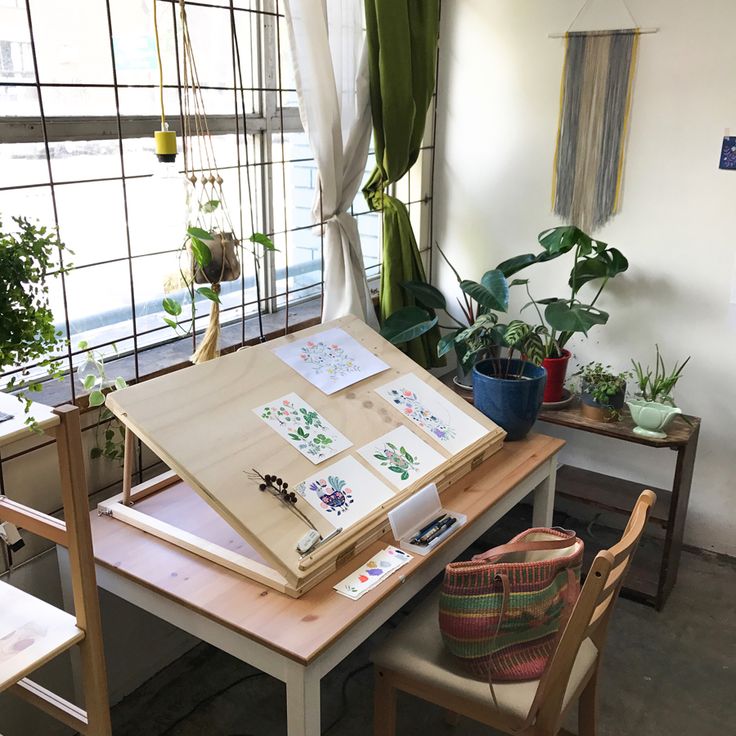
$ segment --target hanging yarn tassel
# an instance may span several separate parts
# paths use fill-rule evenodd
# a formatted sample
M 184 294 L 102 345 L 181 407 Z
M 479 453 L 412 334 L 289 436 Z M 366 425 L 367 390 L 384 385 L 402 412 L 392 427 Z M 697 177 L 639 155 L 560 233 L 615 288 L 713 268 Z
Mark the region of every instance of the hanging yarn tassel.
M 201 342 L 190 359 L 192 363 L 197 364 L 219 357 L 220 352 L 219 349 L 220 325 L 219 318 L 220 308 L 219 301 L 211 301 L 210 320 L 206 331 Z M 214 283 L 211 287 L 214 292 L 219 296 L 220 292 L 220 283 Z

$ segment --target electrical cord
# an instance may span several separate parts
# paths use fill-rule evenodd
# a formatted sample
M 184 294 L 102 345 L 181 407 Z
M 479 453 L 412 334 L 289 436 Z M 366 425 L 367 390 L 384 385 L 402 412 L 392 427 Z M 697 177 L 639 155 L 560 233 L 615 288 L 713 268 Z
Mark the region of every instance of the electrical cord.
M 169 736 L 174 730 L 178 726 L 189 718 L 198 710 L 204 706 L 212 702 L 232 688 L 246 681 L 263 675 L 264 673 L 259 672 L 247 675 L 221 688 L 200 701 L 167 727 L 159 736 Z M 373 665 L 369 662 L 356 668 L 347 674 L 343 682 L 341 690 L 341 703 L 340 710 L 336 718 L 321 732 L 325 736 L 343 719 L 346 713 L 348 704 L 347 693 L 347 687 L 352 678 Z M 253 736 L 250 734 L 229 734 L 229 736 Z
M 153 20 L 155 44 L 157 56 L 159 75 L 159 98 L 161 110 L 161 130 L 166 130 L 164 103 L 163 82 L 163 70 L 159 36 L 157 13 L 157 0 L 153 0 Z
M 344 717 L 347 710 L 347 685 L 353 677 L 368 668 L 372 667 L 372 663 L 368 662 L 353 670 L 348 674 L 342 684 L 341 697 L 341 706 L 337 717 L 322 732 L 323 736 L 326 736 Z
M 185 713 L 167 727 L 159 736 L 167 736 L 172 733 L 175 728 L 191 716 L 202 707 L 212 702 L 232 688 L 244 682 L 257 677 L 264 676 L 263 672 L 256 672 L 245 676 L 221 688 L 200 701 L 192 707 Z M 239 736 L 251 736 L 246 733 Z

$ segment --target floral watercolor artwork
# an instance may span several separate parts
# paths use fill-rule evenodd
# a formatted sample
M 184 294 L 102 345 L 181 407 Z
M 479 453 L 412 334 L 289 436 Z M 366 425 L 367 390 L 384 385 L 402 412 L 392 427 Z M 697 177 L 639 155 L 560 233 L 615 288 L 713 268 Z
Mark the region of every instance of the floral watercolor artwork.
M 328 467 L 323 471 L 308 478 L 296 486 L 296 491 L 325 518 L 335 526 L 345 528 L 359 521 L 376 508 L 393 496 L 393 492 L 353 457 L 349 456 Z
M 361 370 L 360 366 L 353 356 L 336 343 L 327 343 L 320 341 L 309 340 L 300 347 L 299 357 L 303 364 L 310 367 L 317 374 L 324 374 L 332 378 L 342 377 Z
M 333 328 L 287 344 L 275 349 L 274 353 L 304 378 L 328 395 L 383 371 L 390 367 L 342 329 Z
M 425 476 L 444 462 L 445 458 L 421 439 L 407 427 L 401 426 L 359 449 L 359 453 L 370 465 L 393 485 L 402 490 Z
M 296 394 L 292 393 L 270 402 L 254 410 L 259 417 L 310 460 L 316 464 L 337 454 L 350 447 L 352 443 L 315 410 Z
M 437 391 L 413 374 L 408 374 L 376 389 L 377 393 L 394 407 L 403 416 L 452 453 L 456 453 L 473 444 L 487 434 L 488 430 L 457 406 L 446 399 Z
M 420 400 L 415 392 L 406 388 L 390 389 L 390 396 L 392 401 L 400 410 L 406 416 L 418 424 L 426 431 L 443 443 L 456 437 L 456 431 L 453 426 L 436 415 Z

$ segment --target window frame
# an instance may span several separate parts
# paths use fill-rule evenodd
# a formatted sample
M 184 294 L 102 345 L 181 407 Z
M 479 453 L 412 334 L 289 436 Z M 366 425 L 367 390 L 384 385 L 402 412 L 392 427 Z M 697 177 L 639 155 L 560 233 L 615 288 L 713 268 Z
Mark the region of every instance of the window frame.
M 68 141 L 118 141 L 122 162 L 124 140 L 150 137 L 160 122 L 157 115 L 121 115 L 118 91 L 124 88 L 156 88 L 150 84 L 118 84 L 113 41 L 113 24 L 110 0 L 104 0 L 109 29 L 113 82 L 108 84 L 44 83 L 39 78 L 32 19 L 32 0 L 18 0 L 17 6 L 26 9 L 31 40 L 34 80 L 0 80 L 0 86 L 35 88 L 39 107 L 39 116 L 0 117 L 0 140 L 4 143 L 37 143 L 45 146 L 48 177 L 43 183 L 3 189 L 49 186 L 52 193 L 55 226 L 59 221 L 53 187 L 63 183 L 55 178 L 51 166 L 50 144 Z M 259 213 L 264 233 L 284 235 L 288 249 L 288 235 L 299 227 L 276 232 L 273 178 L 276 174 L 274 152 L 276 135 L 303 132 L 298 107 L 283 105 L 283 93 L 295 91 L 281 87 L 280 39 L 283 0 L 258 0 L 257 9 L 236 8 L 197 0 L 187 0 L 187 6 L 209 7 L 212 11 L 253 13 L 258 20 L 258 40 L 259 86 L 242 89 L 258 94 L 260 113 L 207 115 L 212 134 L 251 134 L 258 145 L 261 192 Z M 434 157 L 434 112 L 430 109 L 431 144 L 423 146 L 418 163 L 406 179 L 405 195 L 425 263 L 431 274 L 431 251 L 432 181 Z M 43 89 L 52 87 L 105 88 L 114 90 L 117 114 L 103 116 L 46 116 L 44 112 Z M 276 292 L 279 275 L 272 253 L 263 257 L 263 291 L 260 310 L 264 317 L 285 312 L 284 320 L 267 319 L 269 336 L 277 336 L 314 322 L 315 315 L 307 310 L 302 321 L 290 323 L 289 310 L 301 306 L 297 291 L 287 288 L 283 295 Z M 135 324 L 136 300 L 131 295 L 132 336 L 133 350 L 109 360 L 109 374 L 132 362 L 133 370 L 120 370 L 126 379 L 141 380 L 187 365 L 186 358 L 164 367 L 141 371 L 140 358 L 143 353 L 178 344 L 188 353 L 187 338 L 173 337 L 139 349 Z M 69 374 L 62 390 L 55 389 L 52 383 L 45 384 L 41 400 L 56 404 L 64 391 L 74 402 L 86 393 L 74 384 L 74 371 L 86 351 L 68 344 L 63 356 Z M 255 318 L 244 314 L 222 324 L 224 330 L 233 323 L 242 324 L 242 339 L 225 345 L 223 353 L 256 340 L 245 340 L 245 326 Z M 179 31 L 177 0 L 158 0 L 160 6 L 171 5 L 177 36 Z M 374 291 L 380 274 L 380 263 L 367 267 L 376 271 L 366 276 Z M 64 323 L 67 339 L 71 334 L 69 315 L 65 307 L 63 319 L 57 313 L 57 320 Z M 113 178 L 125 188 L 126 181 L 139 176 L 127 175 L 122 165 L 120 175 Z M 324 282 L 322 277 L 314 286 L 320 288 L 320 297 L 309 296 L 304 301 L 321 302 Z M 127 232 L 128 252 L 124 259 L 132 270 L 131 238 Z M 201 87 L 235 92 L 240 89 L 234 82 L 232 87 Z M 284 144 L 281 138 L 281 173 L 285 177 Z M 13 367 L 1 375 L 6 378 L 23 369 Z M 412 186 L 420 188 L 420 196 L 412 201 Z M 181 131 L 182 117 L 176 115 L 174 127 Z M 277 301 L 285 295 L 286 307 L 279 307 Z M 180 85 L 168 84 L 165 89 L 180 90 Z M 420 205 L 419 215 L 412 211 L 412 205 Z M 392 193 L 399 194 L 400 186 L 392 185 Z M 85 183 L 103 180 L 85 178 Z M 95 347 L 106 347 L 111 341 Z M 202 335 L 199 326 L 195 334 Z

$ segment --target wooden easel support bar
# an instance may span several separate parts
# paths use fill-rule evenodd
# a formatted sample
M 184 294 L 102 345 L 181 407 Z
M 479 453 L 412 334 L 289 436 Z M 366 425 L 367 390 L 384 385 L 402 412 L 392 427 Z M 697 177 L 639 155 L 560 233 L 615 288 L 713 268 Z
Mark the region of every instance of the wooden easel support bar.
M 132 508 L 124 502 L 123 495 L 120 494 L 98 504 L 98 509 L 104 514 L 125 522 L 141 530 L 156 536 L 224 567 L 277 590 L 280 592 L 291 593 L 287 588 L 287 581 L 276 571 L 260 563 L 149 515 Z
M 4 497 L 0 497 L 0 520 L 10 522 L 23 529 L 52 541 L 56 544 L 66 547 L 68 546 L 68 538 L 66 524 L 62 521 L 44 513 Z
M 135 436 L 129 427 L 126 426 L 125 430 L 124 449 L 124 463 L 122 483 L 123 501 L 125 505 L 131 505 L 131 498 L 132 476 L 134 464 L 134 444 Z
M 28 678 L 24 678 L 10 688 L 15 695 L 24 700 L 78 732 L 82 734 L 89 734 L 88 721 L 85 711 L 54 693 L 44 688 Z

